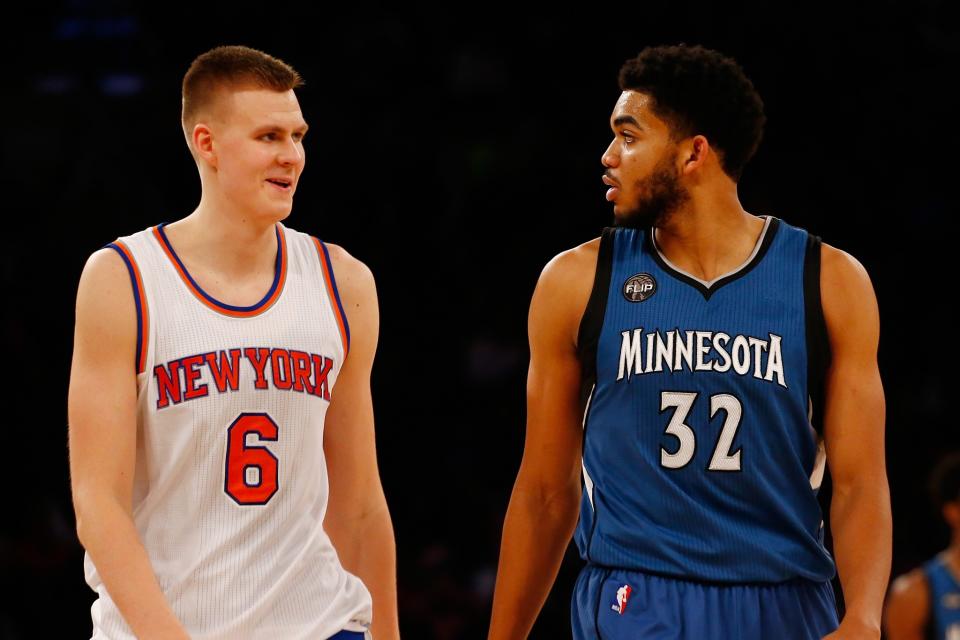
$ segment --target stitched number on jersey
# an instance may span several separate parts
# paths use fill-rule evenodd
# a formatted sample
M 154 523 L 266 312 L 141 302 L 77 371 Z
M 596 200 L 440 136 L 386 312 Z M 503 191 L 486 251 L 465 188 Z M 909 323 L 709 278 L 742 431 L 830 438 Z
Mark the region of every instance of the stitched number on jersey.
M 267 447 L 249 443 L 254 437 L 260 441 L 276 441 L 278 436 L 278 426 L 266 413 L 243 413 L 227 428 L 227 446 L 225 472 L 225 492 L 240 505 L 265 505 L 278 490 L 278 460 Z
M 674 411 L 664 433 L 674 437 L 680 442 L 673 454 L 662 446 L 660 451 L 661 465 L 669 469 L 679 469 L 685 467 L 692 459 L 696 450 L 696 437 L 694 431 L 685 421 L 698 395 L 697 393 L 663 391 L 661 395 L 661 413 L 672 407 Z M 712 471 L 741 471 L 741 450 L 730 453 L 737 430 L 742 417 L 742 405 L 735 396 L 728 394 L 717 394 L 710 397 L 710 418 L 713 419 L 720 410 L 724 411 L 725 417 L 708 469 Z

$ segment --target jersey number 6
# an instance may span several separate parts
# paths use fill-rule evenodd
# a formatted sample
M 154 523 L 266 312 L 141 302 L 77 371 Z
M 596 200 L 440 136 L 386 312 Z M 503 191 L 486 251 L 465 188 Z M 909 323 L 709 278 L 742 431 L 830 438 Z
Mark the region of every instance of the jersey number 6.
M 680 447 L 672 454 L 662 447 L 660 451 L 661 466 L 670 469 L 679 469 L 685 467 L 693 458 L 696 447 L 696 439 L 693 429 L 684 422 L 699 394 L 688 392 L 674 392 L 662 391 L 661 396 L 661 413 L 670 408 L 675 408 L 665 433 L 679 439 Z M 711 419 L 721 410 L 725 411 L 726 417 L 712 457 L 708 469 L 712 471 L 741 471 L 741 449 L 731 454 L 730 452 L 736 432 L 742 417 L 742 405 L 735 396 L 728 394 L 717 394 L 710 397 L 710 415 Z
M 276 441 L 278 437 L 278 426 L 267 413 L 243 413 L 227 428 L 227 442 L 224 491 L 239 505 L 265 505 L 278 490 L 278 460 L 266 447 L 248 443 L 248 436 L 255 433 L 261 441 Z

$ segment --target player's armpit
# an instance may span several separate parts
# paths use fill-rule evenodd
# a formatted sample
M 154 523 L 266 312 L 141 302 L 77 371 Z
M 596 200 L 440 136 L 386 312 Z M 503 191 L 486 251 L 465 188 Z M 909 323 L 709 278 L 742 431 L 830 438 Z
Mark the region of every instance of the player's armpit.
M 928 583 L 922 571 L 917 569 L 896 579 L 891 588 L 884 614 L 884 630 L 888 640 L 923 640 L 930 616 L 930 592 Z
M 379 314 L 375 282 L 370 269 L 336 245 L 328 245 L 338 289 L 350 329 L 349 351 L 334 386 L 325 421 L 324 447 L 329 479 L 329 501 L 324 526 L 344 567 L 362 580 L 371 593 L 374 610 L 372 631 L 375 638 L 398 638 L 399 634 L 397 607 L 394 533 L 378 470 L 370 378 L 378 340 Z
M 87 263 L 78 287 L 75 337 L 68 403 L 71 482 L 79 537 L 90 556 L 111 597 L 130 626 L 138 637 L 181 639 L 187 636 L 165 600 L 133 523 L 131 501 L 136 451 L 136 379 L 137 317 L 130 275 L 120 256 L 110 248 L 94 254 Z
M 875 294 L 865 269 L 852 256 L 824 244 L 821 259 L 821 298 L 831 350 L 831 362 L 827 373 L 824 421 L 824 437 L 833 485 L 831 513 L 837 563 L 847 609 L 842 625 L 862 625 L 879 633 L 881 609 L 891 563 L 891 522 L 889 492 L 885 466 L 884 437 L 885 401 L 877 360 L 879 336 L 879 314 Z

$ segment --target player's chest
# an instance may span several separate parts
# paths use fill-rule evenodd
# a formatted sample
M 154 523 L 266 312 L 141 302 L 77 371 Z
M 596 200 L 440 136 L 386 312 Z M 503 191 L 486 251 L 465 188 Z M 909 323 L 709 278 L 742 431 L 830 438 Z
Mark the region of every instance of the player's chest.
M 154 318 L 149 364 L 145 372 L 153 404 L 159 410 L 186 402 L 199 402 L 229 394 L 300 394 L 329 402 L 332 384 L 342 364 L 344 351 L 340 335 L 333 321 L 325 316 L 322 305 L 309 305 L 294 310 L 280 305 L 261 316 L 250 318 L 220 318 L 205 311 L 188 308 L 179 313 L 169 311 Z
M 598 364 L 603 376 L 619 382 L 639 377 L 662 384 L 664 378 L 715 376 L 737 377 L 771 384 L 786 388 L 789 379 L 794 379 L 806 370 L 806 330 L 803 300 L 793 300 L 779 292 L 741 287 L 736 296 L 722 290 L 708 298 L 677 283 L 668 282 L 661 285 L 657 295 L 638 302 L 625 295 L 611 298 L 608 302 L 598 346 Z

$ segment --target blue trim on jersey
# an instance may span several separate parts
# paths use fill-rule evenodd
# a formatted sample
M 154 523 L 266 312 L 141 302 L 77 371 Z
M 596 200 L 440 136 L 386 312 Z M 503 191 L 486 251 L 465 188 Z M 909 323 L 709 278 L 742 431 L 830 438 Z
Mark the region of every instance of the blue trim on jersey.
M 940 554 L 923 565 L 922 569 L 930 589 L 932 619 L 936 640 L 947 640 L 960 634 L 960 584 L 950 568 L 946 554 Z
M 332 264 L 326 244 L 318 238 L 317 239 L 323 251 L 324 257 L 330 278 L 338 308 L 343 322 L 347 340 L 346 348 L 349 350 L 350 340 L 350 330 L 347 318 L 340 297 Z
M 167 223 L 163 223 L 157 226 L 157 230 L 167 248 L 191 284 L 206 300 L 215 305 L 234 312 L 249 312 L 256 311 L 270 300 L 280 283 L 283 252 L 283 243 L 281 239 L 279 224 L 275 229 L 277 241 L 277 254 L 275 264 L 275 276 L 271 287 L 260 301 L 251 306 L 235 306 L 224 303 L 207 294 L 192 277 L 179 257 L 169 241 L 164 230 Z
M 141 347 L 143 338 L 142 315 L 142 304 L 134 267 L 122 249 L 114 243 L 110 243 L 103 248 L 109 248 L 114 250 L 119 254 L 126 266 L 130 276 L 132 285 L 136 309 L 137 327 L 137 335 L 135 363 L 136 370 L 138 374 L 141 370 Z
M 344 630 L 339 632 L 328 639 L 329 640 L 362 640 L 365 638 L 365 634 L 361 632 L 348 631 Z

